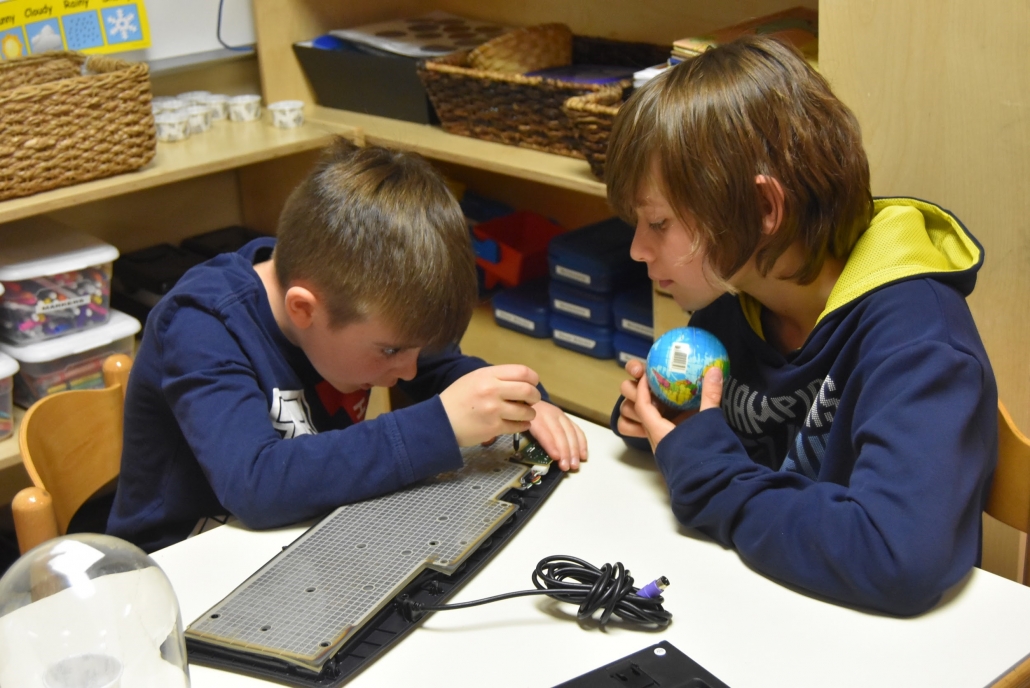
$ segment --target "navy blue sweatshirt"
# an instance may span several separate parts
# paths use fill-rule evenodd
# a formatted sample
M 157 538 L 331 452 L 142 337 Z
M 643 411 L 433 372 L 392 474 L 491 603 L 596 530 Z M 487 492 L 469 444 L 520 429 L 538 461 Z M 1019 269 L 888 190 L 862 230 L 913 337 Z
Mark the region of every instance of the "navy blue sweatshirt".
M 856 245 L 818 323 L 801 348 L 785 356 L 763 339 L 759 304 L 748 296 L 726 295 L 693 315 L 689 324 L 713 332 L 729 350 L 731 373 L 725 380 L 722 407 L 702 412 L 675 427 L 657 446 L 655 457 L 668 486 L 677 520 L 737 550 L 744 561 L 766 575 L 838 601 L 897 614 L 914 614 L 928 609 L 980 560 L 981 518 L 997 455 L 997 393 L 994 375 L 964 297 L 972 292 L 983 249 L 954 217 L 934 205 L 910 199 L 877 200 L 873 222 Z
M 127 388 L 122 466 L 107 532 L 152 551 L 185 538 L 200 518 L 230 513 L 253 528 L 275 527 L 314 517 L 342 504 L 377 495 L 462 465 L 460 450 L 438 394 L 461 376 L 486 365 L 482 360 L 462 355 L 456 347 L 420 358 L 415 379 L 397 385 L 419 403 L 360 423 L 368 397 L 354 394 L 340 399 L 333 395 L 300 349 L 290 343 L 276 325 L 263 284 L 252 265 L 268 258 L 275 239 L 256 239 L 237 253 L 224 254 L 190 270 L 150 313 Z

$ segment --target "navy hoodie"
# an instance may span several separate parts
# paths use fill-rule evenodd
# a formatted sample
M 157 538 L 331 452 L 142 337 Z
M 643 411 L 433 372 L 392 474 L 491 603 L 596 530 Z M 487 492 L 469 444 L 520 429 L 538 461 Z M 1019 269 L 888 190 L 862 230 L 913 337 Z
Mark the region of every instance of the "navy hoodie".
M 993 373 L 964 297 L 972 291 L 983 256 L 982 248 L 953 215 L 931 204 L 908 198 L 876 200 L 873 221 L 856 245 L 813 331 L 801 348 L 785 356 L 764 340 L 760 319 L 761 305 L 746 295 L 726 295 L 693 315 L 689 324 L 713 332 L 729 350 L 731 374 L 725 378 L 722 407 L 697 414 L 676 427 L 657 446 L 655 458 L 667 482 L 677 520 L 737 550 L 745 562 L 769 576 L 838 601 L 897 614 L 915 614 L 929 608 L 980 560 L 981 518 L 997 455 L 997 391 Z
M 462 465 L 460 450 L 438 394 L 461 376 L 486 365 L 482 360 L 462 355 L 456 347 L 420 358 L 415 379 L 397 385 L 419 403 L 363 422 L 366 394 L 340 396 L 323 381 L 300 349 L 289 342 L 276 324 L 262 283 L 252 265 L 269 258 L 274 238 L 253 241 L 237 253 L 223 254 L 189 271 L 152 311 L 128 382 L 121 470 L 107 532 L 152 551 L 185 538 L 200 518 L 230 513 L 252 528 L 276 527 L 310 518 L 345 503 L 381 494 Z

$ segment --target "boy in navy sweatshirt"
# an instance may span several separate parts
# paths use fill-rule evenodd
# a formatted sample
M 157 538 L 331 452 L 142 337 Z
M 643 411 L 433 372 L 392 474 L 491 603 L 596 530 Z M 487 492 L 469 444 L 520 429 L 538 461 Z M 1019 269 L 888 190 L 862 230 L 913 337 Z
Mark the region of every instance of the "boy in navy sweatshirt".
M 587 457 L 583 433 L 558 408 L 541 399 L 536 372 L 522 365 L 487 366 L 482 360 L 462 355 L 456 344 L 468 324 L 477 296 L 474 260 L 463 214 L 439 174 L 419 156 L 375 147 L 359 148 L 340 138 L 288 200 L 280 219 L 277 239 L 257 239 L 235 254 L 224 254 L 189 271 L 151 313 L 127 388 L 122 465 L 107 531 L 151 551 L 185 538 L 201 519 L 229 513 L 255 529 L 280 526 L 316 516 L 342 504 L 381 494 L 461 465 L 460 447 L 475 445 L 507 432 L 529 431 L 566 471 Z M 396 385 L 418 403 L 364 421 L 371 387 Z
M 631 256 L 648 264 L 650 276 L 693 315 L 689 324 L 713 332 L 729 350 L 730 376 L 713 367 L 704 378 L 700 413 L 674 418 L 653 402 L 640 363 L 631 363 L 612 422 L 622 436 L 647 439 L 669 487 L 675 517 L 737 551 L 750 566 L 778 580 L 838 601 L 904 615 L 926 611 L 980 560 L 981 517 L 997 454 L 997 391 L 992 369 L 965 301 L 984 257 L 982 247 L 950 212 L 914 198 L 871 198 L 868 166 L 855 117 L 797 52 L 769 38 L 747 38 L 713 49 L 664 73 L 639 90 L 621 109 L 613 128 L 607 162 L 608 194 L 613 206 L 636 226 Z

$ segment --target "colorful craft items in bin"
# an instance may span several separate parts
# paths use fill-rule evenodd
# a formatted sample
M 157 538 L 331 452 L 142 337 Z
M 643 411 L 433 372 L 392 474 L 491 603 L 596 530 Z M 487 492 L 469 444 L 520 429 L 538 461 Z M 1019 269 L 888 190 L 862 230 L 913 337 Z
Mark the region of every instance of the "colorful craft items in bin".
M 546 277 L 527 282 L 517 287 L 499 292 L 493 298 L 493 314 L 497 325 L 537 338 L 547 338 L 552 336 L 549 319 L 550 315 L 548 287 L 549 281 Z
M 19 370 L 18 362 L 5 354 L 0 353 L 0 440 L 7 438 L 13 433 L 13 401 L 12 397 L 13 377 Z
M 524 282 L 548 274 L 547 249 L 551 240 L 563 232 L 562 228 L 541 215 L 527 211 L 519 211 L 510 215 L 481 223 L 473 228 L 474 237 L 479 241 L 494 240 L 500 248 L 500 258 L 495 263 L 477 256 L 476 263 L 485 273 L 485 285 L 488 289 L 494 287 L 498 282 L 508 287 L 514 287 Z
M 139 320 L 113 309 L 108 322 L 98 327 L 55 339 L 25 346 L 0 345 L 0 351 L 18 362 L 20 369 L 14 377 L 13 402 L 26 408 L 39 399 L 50 394 L 73 389 L 103 388 L 102 366 L 105 359 L 115 353 L 133 354 L 134 336 L 141 328 Z
M 109 318 L 110 286 L 113 262 L 118 256 L 117 249 L 88 235 L 73 231 L 56 223 L 33 219 L 0 227 L 0 282 L 5 288 L 0 300 L 0 340 L 17 345 L 25 345 L 77 332 L 105 324 Z

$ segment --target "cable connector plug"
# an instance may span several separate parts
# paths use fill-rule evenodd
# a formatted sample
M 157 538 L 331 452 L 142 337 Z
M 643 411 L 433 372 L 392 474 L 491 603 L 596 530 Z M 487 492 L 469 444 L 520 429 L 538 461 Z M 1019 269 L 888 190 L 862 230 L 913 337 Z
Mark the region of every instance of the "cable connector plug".
M 664 590 L 668 587 L 670 583 L 667 577 L 662 576 L 639 589 L 636 594 L 640 597 L 651 599 L 661 597 Z

